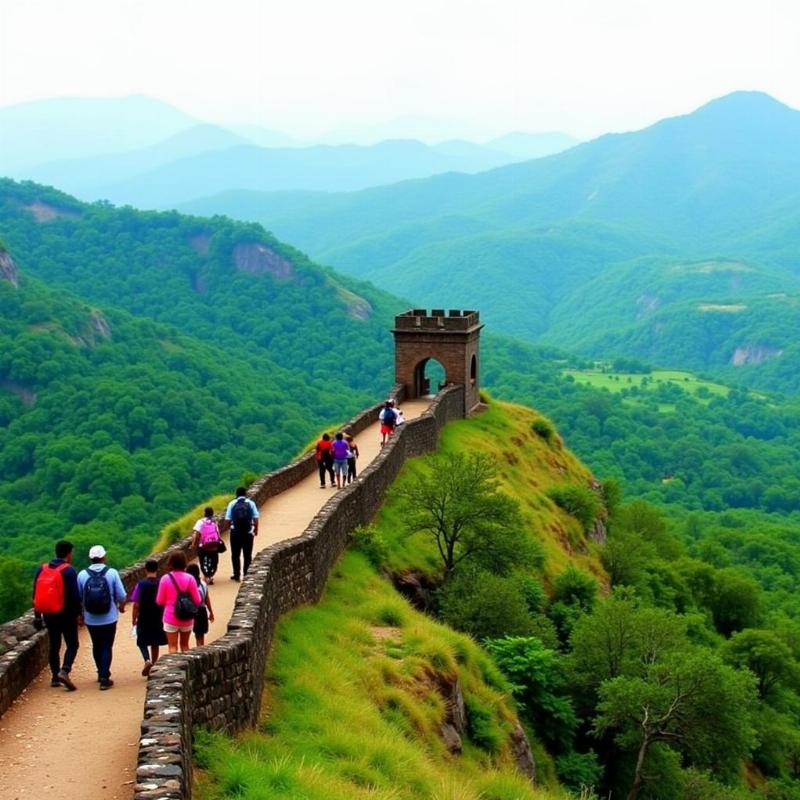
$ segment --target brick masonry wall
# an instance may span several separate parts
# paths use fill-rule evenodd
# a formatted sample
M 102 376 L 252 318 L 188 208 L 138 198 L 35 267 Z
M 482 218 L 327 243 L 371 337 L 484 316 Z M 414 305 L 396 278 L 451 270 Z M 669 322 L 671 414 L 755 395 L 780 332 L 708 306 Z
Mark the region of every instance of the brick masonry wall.
M 161 659 L 149 676 L 140 740 L 135 800 L 186 800 L 192 793 L 192 733 L 196 725 L 230 734 L 256 723 L 260 715 L 266 661 L 278 621 L 286 611 L 320 600 L 331 569 L 344 549 L 353 529 L 372 520 L 381 506 L 386 490 L 397 476 L 406 458 L 435 450 L 441 428 L 449 421 L 463 417 L 464 386 L 452 386 L 440 394 L 425 414 L 405 424 L 354 483 L 334 494 L 300 537 L 272 545 L 254 557 L 249 574 L 242 582 L 226 635 L 207 646 Z M 277 493 L 273 485 L 287 488 L 314 471 L 307 457 L 256 482 L 249 491 L 260 501 Z M 379 405 L 352 419 L 348 426 L 357 434 L 374 422 Z

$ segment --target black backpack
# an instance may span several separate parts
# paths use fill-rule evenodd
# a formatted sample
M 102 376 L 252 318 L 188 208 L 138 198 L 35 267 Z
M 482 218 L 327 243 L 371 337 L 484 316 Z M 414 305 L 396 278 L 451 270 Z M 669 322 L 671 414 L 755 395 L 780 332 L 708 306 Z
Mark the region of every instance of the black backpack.
M 188 590 L 182 590 L 171 572 L 168 574 L 176 589 L 177 593 L 177 597 L 174 606 L 174 612 L 176 617 L 180 620 L 192 621 L 198 613 L 199 609 Z
M 242 497 L 237 500 L 232 509 L 231 514 L 231 519 L 233 531 L 237 533 L 249 534 L 252 526 L 253 516 L 252 510 L 249 503 L 246 498 Z
M 112 600 L 111 591 L 105 576 L 109 569 L 109 566 L 104 566 L 102 570 L 98 571 L 87 569 L 88 577 L 83 588 L 83 605 L 86 612 L 93 614 L 101 615 L 107 613 L 111 608 Z

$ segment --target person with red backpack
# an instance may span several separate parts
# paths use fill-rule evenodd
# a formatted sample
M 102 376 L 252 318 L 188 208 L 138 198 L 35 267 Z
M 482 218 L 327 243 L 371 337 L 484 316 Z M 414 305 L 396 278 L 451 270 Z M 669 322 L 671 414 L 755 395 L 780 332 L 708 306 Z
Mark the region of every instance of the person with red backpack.
M 193 528 L 194 536 L 192 546 L 197 550 L 201 571 L 210 586 L 214 583 L 213 577 L 218 569 L 219 555 L 227 549 L 221 537 L 219 527 L 214 517 L 213 507 L 205 507 L 204 516 L 196 522 Z
M 73 546 L 69 541 L 61 540 L 55 545 L 55 558 L 48 563 L 42 564 L 36 571 L 33 588 L 33 602 L 36 628 L 41 629 L 42 624 L 47 628 L 49 635 L 49 664 L 51 672 L 51 687 L 64 686 L 70 692 L 77 688 L 69 676 L 79 648 L 78 621 L 81 614 L 81 601 L 76 570 L 72 566 Z M 62 637 L 65 645 L 64 657 L 61 663 L 60 655 Z

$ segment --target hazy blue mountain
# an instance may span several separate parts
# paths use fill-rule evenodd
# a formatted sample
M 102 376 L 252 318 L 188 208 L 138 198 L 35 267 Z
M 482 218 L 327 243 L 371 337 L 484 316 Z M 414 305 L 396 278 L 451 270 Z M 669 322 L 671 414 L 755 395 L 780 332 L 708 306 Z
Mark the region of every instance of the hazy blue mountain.
M 230 131 L 246 140 L 261 147 L 298 147 L 307 146 L 307 143 L 298 140 L 280 131 L 274 130 L 251 124 L 226 124 L 225 128 Z
M 138 149 L 154 144 L 198 123 L 196 119 L 165 102 L 148 97 L 134 95 L 120 98 L 89 98 L 67 97 L 29 102 L 0 108 L 0 174 L 25 177 L 28 169 L 42 163 Z
M 52 185 L 85 200 L 94 200 L 105 196 L 105 186 L 133 178 L 175 160 L 196 155 L 204 152 L 232 147 L 250 143 L 245 138 L 218 126 L 199 124 L 185 129 L 162 141 L 142 149 L 46 163 L 27 170 L 27 177 L 37 182 Z
M 579 140 L 567 134 L 560 132 L 543 132 L 539 133 L 519 132 L 513 132 L 493 139 L 485 143 L 487 147 L 507 153 L 517 161 L 528 160 L 562 152 L 578 144 Z
M 258 190 L 313 190 L 330 192 L 353 190 L 451 171 L 477 171 L 498 160 L 507 161 L 509 157 L 476 146 L 451 152 L 413 140 L 389 140 L 369 146 L 349 145 L 332 146 L 326 145 L 298 148 L 265 148 L 242 146 L 210 152 L 172 162 L 128 180 L 105 187 L 105 197 L 114 202 L 127 203 L 140 207 L 168 207 L 200 197 L 233 189 Z

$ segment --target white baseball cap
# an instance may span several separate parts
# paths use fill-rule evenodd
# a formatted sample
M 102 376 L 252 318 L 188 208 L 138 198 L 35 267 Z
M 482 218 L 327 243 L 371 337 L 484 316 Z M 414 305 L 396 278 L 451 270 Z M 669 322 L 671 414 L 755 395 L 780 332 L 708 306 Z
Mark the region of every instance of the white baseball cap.
M 98 558 L 102 558 L 106 556 L 106 552 L 105 548 L 101 545 L 95 545 L 90 548 L 89 553 L 89 558 L 92 559 Z

